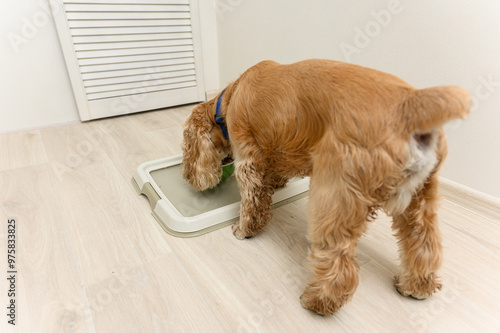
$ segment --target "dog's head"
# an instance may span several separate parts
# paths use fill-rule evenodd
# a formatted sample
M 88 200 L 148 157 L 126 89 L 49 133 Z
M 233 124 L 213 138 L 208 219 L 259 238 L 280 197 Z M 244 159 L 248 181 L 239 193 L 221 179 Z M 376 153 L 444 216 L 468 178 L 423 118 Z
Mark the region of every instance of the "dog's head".
M 194 107 L 191 114 L 186 121 L 183 134 L 183 141 L 181 147 L 183 151 L 183 176 L 194 189 L 201 191 L 214 187 L 219 183 L 222 172 L 221 166 L 222 160 L 230 154 L 231 150 L 229 142 L 224 136 L 220 127 L 216 124 L 214 119 L 215 109 L 215 101 L 212 100 Z

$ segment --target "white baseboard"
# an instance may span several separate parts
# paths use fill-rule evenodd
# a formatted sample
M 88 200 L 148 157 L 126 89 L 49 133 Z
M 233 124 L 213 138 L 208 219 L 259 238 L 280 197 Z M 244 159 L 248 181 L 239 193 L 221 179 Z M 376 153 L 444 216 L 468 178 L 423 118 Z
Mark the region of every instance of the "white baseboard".
M 468 187 L 450 180 L 446 178 L 440 177 L 440 192 L 445 198 L 461 206 L 485 216 L 500 224 L 500 199 Z
M 81 123 L 81 121 L 79 120 L 68 120 L 70 121 L 53 122 L 55 123 L 41 125 L 39 126 L 29 126 L 11 130 L 0 130 L 0 135 L 8 134 L 12 134 L 22 132 L 26 132 L 39 130 L 49 128 L 61 126 L 70 125 Z

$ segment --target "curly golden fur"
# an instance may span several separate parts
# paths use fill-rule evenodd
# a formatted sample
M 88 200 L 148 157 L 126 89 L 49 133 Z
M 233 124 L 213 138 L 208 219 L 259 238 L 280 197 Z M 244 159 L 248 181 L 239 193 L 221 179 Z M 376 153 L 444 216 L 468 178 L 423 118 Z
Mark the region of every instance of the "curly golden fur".
M 437 223 L 438 193 L 438 171 L 447 153 L 443 124 L 453 119 L 466 117 L 470 111 L 470 94 L 460 87 L 446 86 L 418 90 L 395 76 L 359 66 L 327 60 L 310 60 L 288 65 L 265 61 L 252 67 L 224 89 L 221 108 L 229 133 L 229 143 L 214 120 L 216 98 L 194 108 L 184 130 L 183 152 L 184 178 L 199 191 L 216 186 L 219 181 L 221 160 L 231 152 L 235 160 L 237 181 L 241 192 L 241 218 L 233 227 L 233 233 L 239 239 L 251 237 L 265 227 L 271 217 L 270 206 L 275 188 L 285 186 L 288 178 L 311 176 L 308 210 L 308 236 L 311 242 L 310 261 L 313 277 L 301 297 L 302 306 L 324 315 L 332 314 L 351 298 L 358 284 L 358 266 L 355 260 L 355 248 L 368 220 L 373 220 L 380 207 L 393 217 L 393 227 L 399 240 L 402 265 L 395 286 L 402 295 L 425 299 L 442 287 L 436 273 L 441 263 L 441 241 Z

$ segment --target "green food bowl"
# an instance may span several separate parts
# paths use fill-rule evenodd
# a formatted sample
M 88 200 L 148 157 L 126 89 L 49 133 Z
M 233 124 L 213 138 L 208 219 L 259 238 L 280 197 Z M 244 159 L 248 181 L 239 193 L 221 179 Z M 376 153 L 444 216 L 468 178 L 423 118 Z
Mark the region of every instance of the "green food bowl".
M 222 170 L 222 174 L 220 182 L 222 182 L 228 178 L 233 174 L 235 169 L 234 162 L 231 158 L 231 160 L 228 159 L 227 161 L 225 160 L 223 161 Z

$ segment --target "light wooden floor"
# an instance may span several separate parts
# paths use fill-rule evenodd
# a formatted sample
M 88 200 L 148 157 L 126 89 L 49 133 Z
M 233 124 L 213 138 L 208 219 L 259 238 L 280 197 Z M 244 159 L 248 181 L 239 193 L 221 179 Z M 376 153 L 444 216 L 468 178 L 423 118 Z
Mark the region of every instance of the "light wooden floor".
M 400 296 L 393 287 L 393 277 L 398 271 L 397 245 L 390 229 L 390 220 L 381 214 L 360 242 L 358 252 L 361 281 L 353 300 L 334 316 L 325 318 L 300 308 L 299 297 L 308 279 L 306 229 L 306 198 L 277 209 L 269 226 L 263 233 L 249 240 L 237 241 L 228 227 L 197 238 L 181 239 L 167 235 L 151 215 L 147 199 L 136 195 L 130 180 L 135 169 L 143 162 L 180 153 L 181 125 L 190 111 L 190 106 L 180 108 L 0 136 L 0 197 L 2 213 L 0 252 L 1 333 L 15 331 L 6 322 L 7 287 L 6 238 L 8 217 L 17 220 L 17 332 L 338 332 L 500 332 L 500 222 L 484 217 L 445 200 L 440 212 L 441 228 L 444 240 L 443 290 L 430 299 L 418 301 Z

